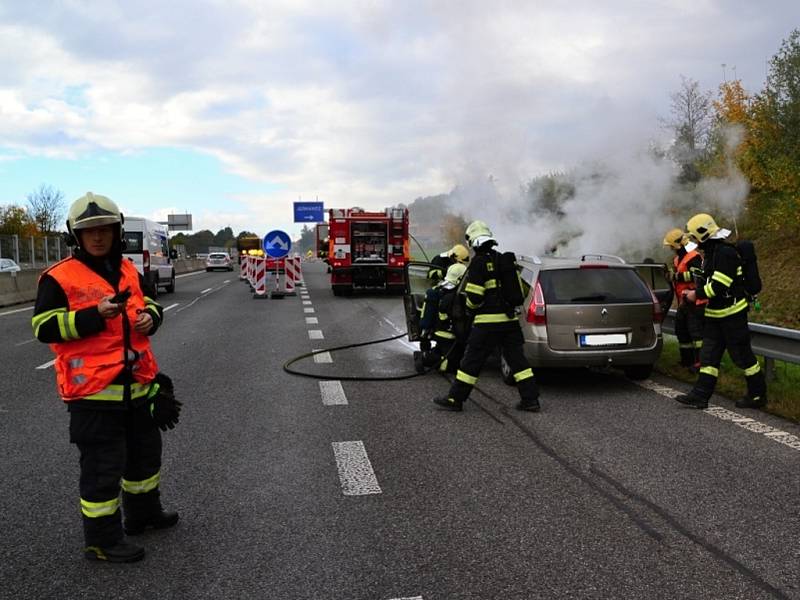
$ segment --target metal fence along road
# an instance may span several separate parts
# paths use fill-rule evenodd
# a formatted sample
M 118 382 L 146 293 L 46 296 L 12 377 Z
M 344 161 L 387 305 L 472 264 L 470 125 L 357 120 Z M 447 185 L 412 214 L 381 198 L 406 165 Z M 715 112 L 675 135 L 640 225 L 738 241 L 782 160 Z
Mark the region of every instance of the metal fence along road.
M 23 268 L 34 268 L 43 267 L 56 262 L 69 255 L 69 249 L 60 235 L 47 236 L 24 236 L 0 234 L 0 258 L 10 258 Z
M 800 363 L 800 331 L 791 329 L 755 323 L 750 323 L 751 339 L 752 348 L 755 354 L 765 358 L 765 368 L 768 380 L 774 373 L 774 361 L 777 360 L 790 363 Z M 672 309 L 663 322 L 662 328 L 664 332 L 674 335 L 674 320 L 676 311 Z

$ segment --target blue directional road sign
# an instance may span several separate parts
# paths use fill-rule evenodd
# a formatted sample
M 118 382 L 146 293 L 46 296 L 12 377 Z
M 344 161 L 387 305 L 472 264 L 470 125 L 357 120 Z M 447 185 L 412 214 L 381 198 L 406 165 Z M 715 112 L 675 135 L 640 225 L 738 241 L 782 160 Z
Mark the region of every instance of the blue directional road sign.
M 305 222 L 322 222 L 325 220 L 324 215 L 324 202 L 294 202 L 294 223 Z
M 291 239 L 285 232 L 278 230 L 274 230 L 267 233 L 263 239 L 263 248 L 268 257 L 275 258 L 282 258 L 288 255 L 291 247 Z

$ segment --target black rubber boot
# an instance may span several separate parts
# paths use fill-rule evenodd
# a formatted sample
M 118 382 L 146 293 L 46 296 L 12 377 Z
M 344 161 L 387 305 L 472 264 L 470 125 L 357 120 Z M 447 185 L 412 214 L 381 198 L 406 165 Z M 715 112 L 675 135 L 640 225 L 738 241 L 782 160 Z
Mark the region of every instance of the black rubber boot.
M 444 409 L 452 411 L 459 412 L 463 410 L 463 404 L 461 401 L 457 401 L 451 397 L 441 396 L 433 399 L 433 402 Z
M 414 365 L 416 372 L 421 374 L 425 372 L 424 356 L 422 351 L 415 351 L 413 354 Z
M 735 407 L 740 408 L 757 409 L 765 406 L 767 402 L 766 396 L 762 395 L 751 398 L 750 396 L 745 396 L 741 399 L 735 402 Z
M 707 400 L 694 395 L 691 391 L 689 394 L 683 394 L 676 397 L 675 396 L 675 400 L 685 405 L 698 409 L 704 409 L 708 408 L 708 402 Z
M 515 408 L 518 410 L 532 412 L 539 412 L 541 408 L 538 398 L 534 398 L 533 400 L 521 400 L 516 404 Z
M 126 534 L 131 536 L 140 535 L 148 528 L 157 529 L 163 529 L 173 527 L 179 520 L 179 514 L 174 511 L 165 511 L 161 510 L 160 512 L 149 516 L 143 519 L 126 518 L 124 524 L 124 529 Z
M 84 555 L 87 560 L 96 561 L 105 561 L 113 563 L 128 563 L 140 561 L 144 558 L 145 554 L 144 548 L 130 543 L 123 539 L 113 545 L 107 546 L 87 546 L 84 550 Z

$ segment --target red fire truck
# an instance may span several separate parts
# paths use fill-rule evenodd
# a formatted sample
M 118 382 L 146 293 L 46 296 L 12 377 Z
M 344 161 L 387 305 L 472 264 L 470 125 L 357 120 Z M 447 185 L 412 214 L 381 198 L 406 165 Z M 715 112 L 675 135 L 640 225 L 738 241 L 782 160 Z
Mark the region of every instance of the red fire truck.
M 340 209 L 330 209 L 328 222 L 330 243 L 328 260 L 331 268 L 331 284 L 334 295 L 349 295 L 355 290 L 383 290 L 400 293 L 404 291 L 404 268 L 410 257 L 408 208 L 393 208 L 378 212 L 368 212 L 360 208 Z

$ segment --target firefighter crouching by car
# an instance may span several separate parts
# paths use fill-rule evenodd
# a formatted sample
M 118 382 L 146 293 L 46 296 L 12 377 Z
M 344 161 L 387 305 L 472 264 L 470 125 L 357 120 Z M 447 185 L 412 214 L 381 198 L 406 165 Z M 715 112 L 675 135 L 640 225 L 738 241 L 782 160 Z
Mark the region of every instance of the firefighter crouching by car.
M 758 408 L 764 406 L 767 400 L 765 377 L 751 347 L 747 313 L 748 305 L 741 258 L 733 245 L 725 242 L 731 231 L 719 227 L 710 215 L 702 213 L 691 218 L 687 223 L 687 233 L 703 252 L 703 271 L 695 290 L 686 291 L 685 295 L 689 302 L 707 298 L 700 372 L 693 389 L 687 394 L 676 397 L 677 401 L 699 409 L 705 409 L 716 385 L 721 359 L 726 349 L 734 363 L 744 371 L 747 387 L 747 396 L 735 403 L 738 408 Z
M 498 244 L 484 221 L 474 221 L 467 228 L 465 237 L 475 252 L 465 276 L 466 308 L 474 314 L 473 325 L 468 337 L 466 350 L 457 371 L 456 378 L 447 395 L 434 398 L 434 403 L 448 410 L 461 411 L 466 400 L 477 380 L 484 363 L 494 350 L 499 346 L 517 384 L 520 401 L 515 407 L 520 410 L 536 411 L 540 409 L 538 388 L 523 352 L 524 341 L 522 331 L 513 307 L 508 307 L 501 290 L 499 274 L 495 267 L 498 263 L 498 254 L 493 248 Z M 515 270 L 516 284 L 522 285 Z
M 434 257 L 431 261 L 432 266 L 428 273 L 428 278 L 433 286 L 442 280 L 450 266 L 458 263 L 463 264 L 467 264 L 469 260 L 469 251 L 463 244 L 456 244 L 450 249 Z
M 455 263 L 448 268 L 444 279 L 427 291 L 420 322 L 423 340 L 435 340 L 435 346 L 427 351 L 418 351 L 414 353 L 414 361 L 417 372 L 423 373 L 426 368 L 438 367 L 440 371 L 455 374 L 463 353 L 465 340 L 457 336 L 453 312 L 455 304 L 458 300 L 458 287 L 467 267 L 460 263 Z
M 673 260 L 674 269 L 670 275 L 678 304 L 675 320 L 675 331 L 679 346 L 680 364 L 696 374 L 700 367 L 700 350 L 702 346 L 704 308 L 708 301 L 704 299 L 696 299 L 693 303 L 686 299 L 685 292 L 695 289 L 695 277 L 702 274 L 702 258 L 697 250 L 697 245 L 689 239 L 681 229 L 672 229 L 666 233 L 663 243 L 675 252 Z
M 150 298 L 153 294 L 132 262 L 123 258 L 123 217 L 115 203 L 106 197 L 88 193 L 71 204 L 66 225 L 77 246 L 72 255 L 47 269 L 40 276 L 32 325 L 35 337 L 50 345 L 56 356 L 55 367 L 58 390 L 70 413 L 70 440 L 80 451 L 80 503 L 85 541 L 84 555 L 87 559 L 130 563 L 144 558 L 144 549 L 128 542 L 124 536 L 142 533 L 147 527 L 164 528 L 177 524 L 178 513 L 163 511 L 160 499 L 160 476 L 162 445 L 159 428 L 175 427 L 181 405 L 174 397 L 170 379 L 160 373 L 148 339 L 162 323 L 163 309 Z M 120 511 L 120 487 L 125 518 L 124 531 Z

